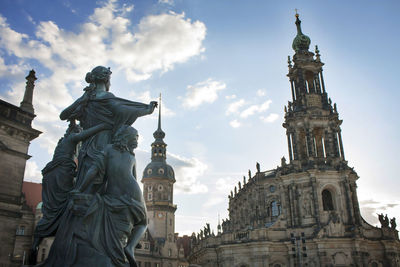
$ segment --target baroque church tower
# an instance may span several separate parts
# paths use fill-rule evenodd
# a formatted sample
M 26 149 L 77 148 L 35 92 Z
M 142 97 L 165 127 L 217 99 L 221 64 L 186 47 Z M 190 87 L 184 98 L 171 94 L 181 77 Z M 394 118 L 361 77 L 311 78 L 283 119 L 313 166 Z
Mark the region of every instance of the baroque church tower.
M 173 186 L 175 182 L 175 177 L 173 168 L 166 163 L 166 149 L 167 145 L 164 141 L 165 134 L 161 127 L 161 103 L 160 101 L 158 123 L 158 128 L 153 134 L 155 140 L 151 146 L 151 161 L 144 170 L 142 180 L 144 197 L 146 204 L 150 221 L 148 226 L 149 230 L 153 237 L 165 238 L 167 240 L 173 240 L 175 231 L 175 212 L 177 208 L 173 203 Z
M 153 135 L 155 139 L 151 146 L 151 162 L 144 168 L 142 181 L 143 185 L 143 194 L 147 208 L 148 222 L 148 228 L 141 241 L 141 248 L 137 249 L 135 253 L 139 266 L 151 266 L 159 267 L 163 266 L 170 267 L 179 267 L 188 265 L 182 244 L 182 239 L 175 231 L 175 212 L 177 207 L 173 202 L 173 188 L 175 181 L 175 176 L 173 168 L 166 162 L 166 149 L 167 145 L 164 141 L 165 134 L 161 127 L 161 98 L 160 96 L 159 107 L 158 127 Z
M 369 224 L 361 217 L 356 182 L 359 178 L 353 167 L 349 167 L 345 159 L 341 131 L 341 122 L 336 106 L 328 96 L 323 77 L 323 65 L 317 45 L 314 53 L 309 50 L 311 39 L 302 33 L 301 24 L 298 13 L 295 20 L 297 34 L 292 43 L 294 52 L 293 61 L 288 57 L 289 77 L 292 99 L 285 108 L 285 119 L 283 125 L 287 133 L 289 162 L 283 156 L 280 167 L 270 170 L 262 171 L 258 162 L 256 174 L 252 175 L 250 169 L 248 179 L 244 178 L 229 194 L 229 217 L 221 223 L 222 232 L 215 236 L 207 230 L 192 236 L 193 249 L 188 261 L 204 267 L 218 266 L 222 267 L 307 266 L 371 266 L 375 267 L 400 266 L 400 243 L 394 217 L 390 222 L 387 216 L 380 215 L 381 228 Z
M 333 168 L 340 168 L 346 165 L 342 143 L 340 126 L 342 122 L 338 117 L 336 105 L 335 103 L 332 108 L 332 102 L 325 89 L 322 66 L 325 64 L 321 62 L 319 51 L 317 45 L 315 48 L 315 54 L 309 51 L 310 38 L 302 33 L 300 20 L 297 13 L 296 18 L 297 35 L 293 42 L 292 47 L 295 52 L 293 59 L 293 66 L 289 55 L 288 60 L 289 73 L 288 74 L 291 86 L 292 100 L 285 109 L 285 122 L 283 125 L 286 129 L 288 141 L 289 156 L 290 162 L 299 167 L 307 169 L 317 167 L 322 165 Z

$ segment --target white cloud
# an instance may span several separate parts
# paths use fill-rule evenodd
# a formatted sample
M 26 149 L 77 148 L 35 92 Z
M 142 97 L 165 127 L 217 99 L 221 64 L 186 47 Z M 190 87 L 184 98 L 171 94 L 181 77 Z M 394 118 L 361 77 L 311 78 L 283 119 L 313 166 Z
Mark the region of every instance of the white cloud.
M 275 121 L 279 118 L 279 115 L 275 113 L 273 113 L 269 114 L 269 115 L 265 117 L 266 116 L 261 116 L 260 118 L 263 122 L 267 123 L 271 123 Z
M 236 120 L 229 121 L 231 122 L 229 123 L 231 127 L 236 128 L 240 127 L 241 125 L 241 124 L 238 120 L 234 119 Z
M 266 91 L 263 89 L 259 89 L 260 90 L 257 90 L 256 94 L 258 95 L 256 96 L 262 97 L 260 96 L 265 96 L 266 95 Z
M 226 111 L 226 115 L 235 114 L 233 113 L 238 113 L 238 111 L 241 107 L 245 105 L 245 103 L 246 103 L 244 99 L 240 99 L 240 100 L 233 102 L 229 104 L 227 109 Z
M 237 97 L 234 93 L 233 95 L 229 95 L 225 96 L 225 99 L 230 100 L 235 99 Z
M 187 88 L 187 92 L 185 98 L 183 98 L 183 106 L 187 108 L 195 108 L 199 107 L 202 103 L 212 103 L 216 101 L 218 97 L 218 92 L 226 88 L 226 84 L 222 82 L 214 80 L 210 78 L 205 81 L 198 83 L 194 85 L 189 85 Z
M 174 1 L 172 0 L 159 0 L 158 3 L 172 5 L 174 5 Z
M 272 102 L 272 100 L 268 100 L 263 103 L 259 105 L 253 105 L 249 107 L 243 111 L 241 112 L 240 117 L 242 118 L 246 118 L 250 116 L 255 114 L 256 113 L 260 113 L 267 110 Z
M 203 184 L 197 179 L 204 174 L 208 167 L 205 163 L 194 157 L 190 158 L 186 158 L 175 154 L 168 153 L 168 161 L 173 167 L 175 171 L 175 177 L 177 181 L 175 185 L 176 193 L 182 193 L 193 194 L 204 193 L 208 192 L 207 186 Z
M 214 196 L 209 197 L 203 205 L 203 208 L 209 208 L 213 206 L 215 206 L 222 203 L 226 202 L 226 197 L 221 196 L 217 196 L 213 195 Z
M 226 195 L 227 196 L 232 189 L 233 191 L 233 189 L 237 182 L 237 180 L 231 177 L 227 177 L 225 178 L 221 178 L 217 179 L 215 188 L 220 192 Z
M 62 109 L 73 102 L 72 92 L 80 92 L 76 87 L 80 85 L 85 85 L 84 80 L 85 74 L 92 68 L 98 65 L 115 65 L 119 67 L 112 72 L 125 74 L 127 81 L 135 81 L 149 79 L 155 71 L 167 71 L 172 69 L 176 64 L 185 62 L 193 57 L 201 54 L 204 50 L 202 43 L 206 34 L 206 28 L 203 22 L 187 19 L 184 14 L 169 13 L 143 17 L 135 28 L 137 32 L 133 32 L 131 22 L 125 15 L 133 10 L 133 5 L 124 5 L 120 8 L 115 0 L 110 0 L 95 10 L 86 22 L 78 26 L 78 31 L 73 32 L 60 28 L 54 21 L 45 21 L 37 22 L 36 30 L 34 36 L 20 33 L 12 29 L 4 17 L 0 15 L 0 49 L 4 50 L 6 54 L 16 58 L 18 63 L 9 64 L 0 56 L 0 75 L 23 75 L 27 73 L 27 62 L 32 59 L 48 70 L 51 74 L 39 74 L 34 93 L 34 106 L 37 117 L 35 121 L 43 126 L 47 132 L 58 132 L 54 127 L 64 125 L 59 122 L 58 115 Z M 25 85 L 23 78 L 18 78 L 11 86 L 12 90 L 1 94 L 2 99 L 17 104 L 21 101 Z M 39 142 L 46 143 L 42 145 L 52 148 L 55 141 L 45 137 L 47 133 L 40 136 Z M 165 113 L 168 117 L 168 108 Z
M 31 160 L 28 160 L 26 163 L 25 173 L 24 178 L 24 180 L 32 182 L 42 183 L 42 175 L 40 170 L 39 170 L 37 165 L 35 161 Z

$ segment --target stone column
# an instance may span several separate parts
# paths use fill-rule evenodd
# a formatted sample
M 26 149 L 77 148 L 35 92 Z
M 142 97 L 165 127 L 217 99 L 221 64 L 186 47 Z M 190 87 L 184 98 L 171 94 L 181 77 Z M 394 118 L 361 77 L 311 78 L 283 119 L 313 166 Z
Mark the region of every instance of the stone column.
M 292 154 L 292 144 L 291 135 L 290 137 L 291 133 L 287 132 L 287 136 L 288 148 L 290 163 L 293 159 Z
M 296 100 L 296 96 L 294 87 L 293 80 L 290 80 L 291 88 L 293 102 L 294 101 Z
M 314 144 L 314 139 L 312 135 L 313 130 L 312 128 L 308 128 L 309 129 L 306 129 L 307 147 L 309 158 L 313 158 L 315 157 Z
M 345 160 L 345 155 L 344 153 L 342 140 L 341 135 L 341 130 L 339 130 L 338 133 L 339 143 L 341 154 L 342 161 L 343 160 Z
M 293 148 L 293 154 L 294 160 L 298 160 L 299 159 L 298 154 L 298 147 L 296 135 L 294 131 L 292 133 L 291 131 L 291 136 Z
M 352 224 L 354 224 L 353 205 L 352 205 L 350 188 L 349 187 L 349 183 L 346 177 L 341 183 L 342 188 L 344 191 L 346 203 L 346 209 L 348 218 L 347 219 L 347 223 Z
M 318 227 L 320 227 L 320 222 L 319 205 L 319 201 L 317 189 L 316 178 L 314 177 L 310 177 L 310 179 L 312 187 L 312 201 L 314 208 L 314 216 L 316 220 Z

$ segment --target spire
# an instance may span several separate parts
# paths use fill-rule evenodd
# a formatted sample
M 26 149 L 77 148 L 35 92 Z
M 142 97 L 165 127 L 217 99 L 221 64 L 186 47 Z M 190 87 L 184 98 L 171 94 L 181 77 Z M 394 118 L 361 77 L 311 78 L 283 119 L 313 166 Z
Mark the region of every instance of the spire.
M 155 140 L 152 144 L 152 160 L 159 161 L 165 161 L 166 159 L 166 148 L 167 144 L 163 141 L 164 136 L 165 138 L 165 133 L 161 128 L 161 94 L 160 92 L 159 101 L 159 109 L 158 126 L 157 130 L 153 133 Z
M 160 92 L 159 101 L 159 111 L 158 124 L 158 128 L 153 134 L 153 135 L 155 139 L 161 139 L 161 140 L 165 137 L 165 133 L 162 131 L 161 126 L 161 94 Z
M 28 73 L 30 74 L 26 77 L 27 83 L 26 81 L 26 86 L 23 100 L 20 104 L 21 109 L 30 113 L 34 114 L 34 109 L 32 104 L 33 96 L 33 92 L 35 84 L 34 83 L 37 79 L 35 76 L 35 72 L 33 69 Z
M 308 51 L 311 41 L 309 37 L 303 34 L 301 28 L 301 20 L 299 19 L 299 15 L 297 12 L 297 8 L 296 10 L 296 15 L 295 13 L 296 20 L 295 25 L 296 23 L 297 30 L 297 34 L 293 41 L 292 45 L 293 51 L 294 49 L 296 53 L 300 51 Z

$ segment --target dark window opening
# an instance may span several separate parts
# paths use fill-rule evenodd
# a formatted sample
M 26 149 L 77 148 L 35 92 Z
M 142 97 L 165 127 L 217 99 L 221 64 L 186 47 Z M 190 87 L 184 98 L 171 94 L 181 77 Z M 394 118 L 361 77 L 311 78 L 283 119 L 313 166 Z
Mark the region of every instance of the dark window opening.
M 323 208 L 325 211 L 329 211 L 334 210 L 334 207 L 332 195 L 330 191 L 326 189 L 324 191 L 323 189 L 322 196 Z

